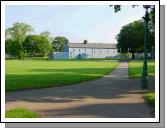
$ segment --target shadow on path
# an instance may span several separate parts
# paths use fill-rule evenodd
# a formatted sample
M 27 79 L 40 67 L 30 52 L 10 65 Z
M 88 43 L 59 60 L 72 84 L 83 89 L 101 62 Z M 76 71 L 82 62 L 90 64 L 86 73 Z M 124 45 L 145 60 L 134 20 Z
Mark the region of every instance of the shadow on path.
M 17 107 L 25 107 L 38 112 L 44 117 L 81 117 L 79 118 L 86 117 L 108 117 L 112 118 L 114 117 L 125 118 L 123 117 L 130 118 L 130 117 L 137 118 L 144 117 L 142 118 L 153 117 L 150 113 L 150 109 L 144 101 L 141 94 L 145 92 L 141 88 L 140 79 L 128 79 L 128 62 L 122 62 L 113 72 L 100 79 L 91 81 L 87 81 L 82 83 L 60 87 L 47 88 L 43 89 L 24 91 L 6 93 L 6 108 L 9 109 Z M 154 87 L 154 79 L 150 79 L 149 85 Z

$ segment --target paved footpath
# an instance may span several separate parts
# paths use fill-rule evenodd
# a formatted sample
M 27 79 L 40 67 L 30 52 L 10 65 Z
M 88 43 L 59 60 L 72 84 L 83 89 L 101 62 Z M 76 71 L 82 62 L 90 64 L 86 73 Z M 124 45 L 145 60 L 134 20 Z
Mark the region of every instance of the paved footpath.
M 153 116 L 150 113 L 150 108 L 144 101 L 142 97 L 143 90 L 140 89 L 140 79 L 128 79 L 128 62 L 121 62 L 117 68 L 112 72 L 108 75 L 100 79 L 95 80 L 91 81 L 87 81 L 82 83 L 60 87 L 57 87 L 41 89 L 31 90 L 27 91 L 11 92 L 6 93 L 6 109 L 16 108 L 20 107 L 27 108 L 36 112 L 40 113 L 42 117 L 72 117 L 85 118 L 83 117 L 90 118 L 148 118 Z

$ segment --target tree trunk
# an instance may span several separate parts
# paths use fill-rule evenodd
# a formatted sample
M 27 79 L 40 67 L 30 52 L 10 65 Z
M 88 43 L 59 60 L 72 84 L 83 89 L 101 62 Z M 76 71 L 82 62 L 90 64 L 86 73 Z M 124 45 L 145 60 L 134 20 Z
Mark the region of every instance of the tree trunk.
M 132 52 L 132 59 L 135 59 L 134 52 Z

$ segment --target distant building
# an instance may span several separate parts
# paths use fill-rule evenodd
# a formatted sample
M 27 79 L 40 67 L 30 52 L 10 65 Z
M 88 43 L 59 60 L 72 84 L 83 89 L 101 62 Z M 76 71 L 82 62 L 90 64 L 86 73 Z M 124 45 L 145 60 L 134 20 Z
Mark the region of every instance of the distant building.
M 64 48 L 64 52 L 54 52 L 52 58 L 55 59 L 73 59 L 78 58 L 76 59 L 87 58 L 115 58 L 119 57 L 119 53 L 117 51 L 116 44 L 97 43 L 88 43 L 85 39 L 83 43 L 69 43 L 65 44 Z

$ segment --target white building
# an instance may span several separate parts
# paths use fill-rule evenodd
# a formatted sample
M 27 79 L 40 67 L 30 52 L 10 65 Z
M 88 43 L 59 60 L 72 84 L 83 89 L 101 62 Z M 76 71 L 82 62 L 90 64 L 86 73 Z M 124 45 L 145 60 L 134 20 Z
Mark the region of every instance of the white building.
M 116 48 L 116 44 L 112 44 L 98 43 L 87 43 L 86 39 L 83 43 L 69 43 L 65 44 L 64 48 L 64 52 L 54 52 L 53 55 L 53 59 L 71 59 L 75 58 L 79 59 L 84 58 L 115 58 L 119 57 L 119 53 L 118 53 Z

